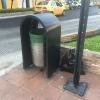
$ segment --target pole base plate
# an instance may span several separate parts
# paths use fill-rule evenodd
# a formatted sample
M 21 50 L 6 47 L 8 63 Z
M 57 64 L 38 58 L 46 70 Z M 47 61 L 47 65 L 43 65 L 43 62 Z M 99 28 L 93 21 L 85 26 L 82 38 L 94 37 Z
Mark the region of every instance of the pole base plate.
M 69 79 L 64 85 L 64 89 L 76 94 L 78 94 L 80 96 L 84 96 L 85 92 L 86 92 L 87 86 L 88 84 L 85 82 L 80 82 L 78 86 L 76 88 L 73 81 L 73 79 Z

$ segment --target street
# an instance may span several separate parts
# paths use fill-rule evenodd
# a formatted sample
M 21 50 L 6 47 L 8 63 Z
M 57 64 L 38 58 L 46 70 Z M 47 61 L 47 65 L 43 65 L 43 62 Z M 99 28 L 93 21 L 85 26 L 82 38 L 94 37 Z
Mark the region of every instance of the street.
M 20 34 L 20 23 L 23 18 L 24 17 L 19 17 L 21 18 L 14 18 L 10 19 L 0 20 L 0 66 L 5 67 L 5 68 L 10 66 L 14 64 L 21 63 L 22 61 L 21 49 Z M 62 32 L 61 34 L 64 35 L 64 34 L 73 33 L 78 31 L 79 17 L 80 12 L 79 11 L 81 10 L 77 9 L 75 10 L 73 10 L 66 12 L 65 16 L 60 16 L 58 17 L 61 22 Z M 100 29 L 100 9 L 99 9 L 96 7 L 92 7 L 90 8 L 88 24 L 87 30 Z
M 78 32 L 78 29 L 79 19 L 74 19 L 70 20 L 62 21 L 61 22 L 62 29 L 61 27 L 62 31 L 62 35 L 64 35 L 68 33 L 71 33 L 69 34 Z M 94 16 L 89 16 L 87 27 L 87 31 L 91 30 L 100 29 L 100 15 L 96 15 Z
M 66 12 L 64 16 L 59 16 L 58 18 L 62 21 L 66 20 L 75 19 L 80 17 L 80 9 L 74 9 L 76 10 L 72 10 L 66 11 Z M 90 7 L 89 10 L 89 16 L 97 15 L 100 14 L 100 8 L 99 10 L 97 6 L 93 6 L 95 7 Z

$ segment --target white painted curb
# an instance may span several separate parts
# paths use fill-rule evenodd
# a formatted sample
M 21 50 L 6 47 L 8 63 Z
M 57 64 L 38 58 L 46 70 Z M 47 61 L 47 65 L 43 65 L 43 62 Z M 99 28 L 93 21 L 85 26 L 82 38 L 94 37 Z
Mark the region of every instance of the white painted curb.
M 0 72 L 0 76 L 2 76 L 6 74 L 11 70 L 21 64 L 23 62 L 17 62 L 15 63 L 9 67 L 7 68 L 1 69 Z

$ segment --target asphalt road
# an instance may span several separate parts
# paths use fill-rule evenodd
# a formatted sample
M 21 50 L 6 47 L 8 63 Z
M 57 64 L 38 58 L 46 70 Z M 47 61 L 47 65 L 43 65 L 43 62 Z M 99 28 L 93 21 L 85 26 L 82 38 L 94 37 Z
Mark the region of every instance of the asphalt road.
M 75 19 L 80 17 L 80 9 L 74 9 L 76 10 L 72 10 L 66 11 L 66 12 L 64 16 L 59 16 L 59 18 L 58 16 L 59 20 L 63 21 L 66 20 Z M 90 7 L 89 10 L 89 16 L 97 15 L 100 14 L 100 9 L 96 6 L 92 7 Z
M 62 29 L 61 27 L 62 31 L 62 35 L 64 35 L 70 33 L 70 34 L 73 33 L 77 33 L 78 31 L 79 23 L 79 19 L 73 19 L 71 20 L 61 21 L 61 23 Z M 90 16 L 88 20 L 87 27 L 87 31 L 92 30 L 100 29 L 100 15 L 96 15 L 94 16 Z
M 13 18 L 9 20 L 10 19 L 0 20 L 0 68 L 1 70 L 3 66 L 4 67 L 6 68 L 12 65 L 12 66 L 17 64 L 21 62 L 22 62 L 21 48 L 20 35 L 20 22 L 22 21 L 23 17 L 21 18 Z M 58 18 L 60 19 L 62 27 L 62 34 L 73 33 L 73 32 L 77 32 L 78 28 L 79 18 L 78 20 L 79 16 L 79 9 L 78 9 L 76 10 L 75 10 L 67 12 L 65 16 L 59 17 Z M 99 10 L 96 6 L 94 9 L 94 7 L 90 9 L 90 13 L 88 14 L 92 17 L 89 17 L 88 23 L 88 27 L 87 30 L 96 29 L 100 29 L 100 17 L 99 12 L 100 14 L 100 8 Z

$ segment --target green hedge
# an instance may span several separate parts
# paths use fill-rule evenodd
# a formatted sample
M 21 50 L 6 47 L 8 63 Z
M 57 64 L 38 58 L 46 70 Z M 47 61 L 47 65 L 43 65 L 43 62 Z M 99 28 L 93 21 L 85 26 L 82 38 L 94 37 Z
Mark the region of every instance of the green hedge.
M 100 34 L 98 35 L 97 35 L 89 37 L 88 36 L 85 40 L 84 46 L 85 44 L 85 49 L 90 49 L 88 50 L 100 52 Z M 65 45 L 75 47 L 76 47 L 77 43 L 76 41 L 72 41 L 74 42 L 69 42 L 63 44 Z
M 18 8 L 14 9 L 0 9 L 0 13 L 10 13 L 19 12 L 32 11 L 35 9 L 33 8 Z

